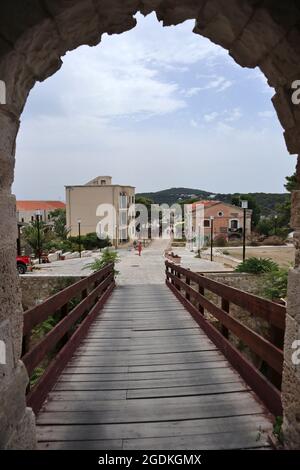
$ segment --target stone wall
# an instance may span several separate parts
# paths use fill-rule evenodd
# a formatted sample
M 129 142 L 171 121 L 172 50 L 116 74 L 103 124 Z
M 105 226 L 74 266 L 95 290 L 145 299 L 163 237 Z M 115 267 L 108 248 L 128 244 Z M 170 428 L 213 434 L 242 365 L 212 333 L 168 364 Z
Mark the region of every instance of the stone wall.
M 48 298 L 61 290 L 78 281 L 84 277 L 77 276 L 54 276 L 56 275 L 48 276 L 36 276 L 29 274 L 20 277 L 23 310 L 27 310 L 39 304 Z

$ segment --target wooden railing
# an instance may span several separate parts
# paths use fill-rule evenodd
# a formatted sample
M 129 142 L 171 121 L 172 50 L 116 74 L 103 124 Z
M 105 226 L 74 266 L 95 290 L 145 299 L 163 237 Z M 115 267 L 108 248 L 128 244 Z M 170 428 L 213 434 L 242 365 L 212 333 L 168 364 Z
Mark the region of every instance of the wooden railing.
M 97 315 L 110 295 L 115 286 L 114 273 L 114 264 L 109 264 L 103 269 L 77 282 L 56 294 L 37 306 L 25 312 L 24 316 L 23 337 L 23 350 L 22 359 L 27 369 L 30 379 L 38 366 L 42 364 L 45 370 L 39 380 L 32 388 L 28 387 L 27 403 L 37 414 L 47 395 L 55 383 L 58 376 L 69 360 L 86 333 L 90 325 Z M 38 342 L 34 342 L 34 332 L 46 321 L 54 317 L 58 322 Z
M 285 325 L 286 307 L 218 282 L 166 261 L 166 284 L 189 311 L 201 327 L 227 358 L 248 384 L 256 393 L 274 415 L 278 416 L 282 415 L 282 409 L 280 389 L 283 364 L 283 344 Z M 262 318 L 268 323 L 271 337 L 267 339 L 230 315 L 230 307 L 231 303 L 249 312 L 249 316 Z M 268 373 L 264 374 L 230 342 L 230 333 L 240 340 L 267 365 Z M 220 306 L 208 299 L 204 294 L 208 291 L 220 297 Z M 205 311 L 209 312 L 219 323 L 217 327 L 204 315 Z

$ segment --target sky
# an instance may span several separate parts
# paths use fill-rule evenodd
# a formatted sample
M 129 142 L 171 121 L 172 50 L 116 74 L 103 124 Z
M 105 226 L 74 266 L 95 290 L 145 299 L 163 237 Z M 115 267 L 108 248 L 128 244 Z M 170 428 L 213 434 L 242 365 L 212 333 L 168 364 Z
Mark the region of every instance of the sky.
M 294 172 L 296 158 L 287 153 L 282 130 L 271 101 L 274 91 L 268 86 L 265 78 L 258 69 L 244 69 L 237 65 L 227 52 L 207 39 L 192 33 L 194 22 L 188 21 L 175 27 L 163 28 L 153 14 L 146 17 L 137 14 L 137 26 L 129 32 L 112 36 L 104 35 L 100 44 L 92 48 L 83 46 L 65 55 L 61 70 L 44 82 L 36 85 L 30 95 L 21 119 L 21 127 L 17 142 L 16 167 L 14 191 L 18 199 L 65 199 L 64 186 L 83 184 L 99 175 L 112 175 L 114 183 L 135 186 L 138 192 L 155 191 L 172 187 L 185 187 L 221 193 L 244 192 L 284 192 L 284 177 Z

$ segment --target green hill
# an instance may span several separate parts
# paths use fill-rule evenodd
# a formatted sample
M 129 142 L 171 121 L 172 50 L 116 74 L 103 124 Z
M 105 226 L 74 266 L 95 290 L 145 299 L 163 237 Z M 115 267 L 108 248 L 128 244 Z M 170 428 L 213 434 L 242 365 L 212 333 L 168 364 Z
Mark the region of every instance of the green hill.
M 197 189 L 187 188 L 179 187 L 181 188 L 172 188 L 155 192 L 144 193 L 140 193 L 135 196 L 140 197 L 146 197 L 152 199 L 154 203 L 159 204 L 165 203 L 170 205 L 194 199 L 210 199 L 222 201 L 230 204 L 232 196 L 237 196 L 238 193 L 227 194 L 215 193 Z M 249 193 L 256 201 L 261 210 L 261 215 L 265 216 L 272 215 L 276 210 L 276 206 L 285 202 L 290 197 L 290 193 Z

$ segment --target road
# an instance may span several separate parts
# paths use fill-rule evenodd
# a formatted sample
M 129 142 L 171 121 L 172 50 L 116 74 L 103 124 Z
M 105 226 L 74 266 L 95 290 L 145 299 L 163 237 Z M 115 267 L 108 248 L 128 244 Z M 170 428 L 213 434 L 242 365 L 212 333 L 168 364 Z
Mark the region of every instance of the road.
M 120 263 L 118 263 L 117 268 L 120 273 L 116 280 L 119 285 L 156 284 L 161 284 L 165 281 L 164 252 L 169 246 L 169 240 L 165 240 L 159 239 L 152 242 L 149 247 L 144 249 L 140 258 L 136 250 L 130 249 L 119 249 Z M 51 275 L 60 276 L 83 276 L 89 274 L 91 271 L 85 267 L 92 262 L 95 257 L 100 255 L 96 254 L 91 258 L 73 259 L 54 262 L 50 264 L 41 265 L 39 270 L 35 270 L 27 276 L 47 276 Z M 195 254 L 183 248 L 174 248 L 174 252 L 178 254 L 182 257 L 182 266 L 197 271 L 215 271 L 226 270 L 222 264 L 201 259 L 195 258 Z

